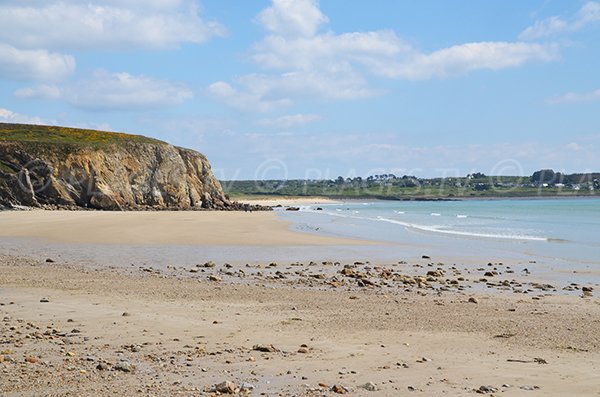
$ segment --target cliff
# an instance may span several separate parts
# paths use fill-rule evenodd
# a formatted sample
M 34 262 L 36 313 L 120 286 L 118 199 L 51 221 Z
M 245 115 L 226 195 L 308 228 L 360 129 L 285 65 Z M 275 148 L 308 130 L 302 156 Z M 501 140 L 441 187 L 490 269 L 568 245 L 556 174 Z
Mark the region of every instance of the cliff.
M 212 173 L 208 160 L 200 153 L 141 136 L 57 127 L 35 126 L 0 123 L 0 207 L 11 208 L 18 206 L 51 208 L 119 210 L 162 209 L 219 209 L 223 210 L 242 209 L 242 205 L 230 202 Z

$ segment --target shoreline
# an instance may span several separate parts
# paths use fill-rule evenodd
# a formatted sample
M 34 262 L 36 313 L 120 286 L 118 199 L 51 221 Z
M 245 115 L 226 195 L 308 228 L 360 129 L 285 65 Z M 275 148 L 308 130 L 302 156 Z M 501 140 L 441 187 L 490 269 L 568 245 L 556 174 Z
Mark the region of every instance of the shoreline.
M 568 196 L 564 195 L 556 196 L 558 195 L 536 196 L 519 196 L 509 197 L 505 196 L 473 197 L 412 197 L 408 198 L 392 197 L 374 197 L 370 196 L 358 197 L 348 196 L 350 197 L 324 196 L 281 196 L 280 200 L 275 197 L 263 198 L 259 196 L 246 196 L 248 197 L 233 198 L 243 203 L 250 203 L 248 204 L 259 203 L 276 202 L 278 201 L 292 203 L 288 205 L 294 205 L 294 203 L 331 204 L 349 202 L 379 201 L 418 202 L 441 202 L 464 201 L 478 201 L 525 200 L 549 200 L 588 199 L 592 200 L 596 199 L 600 199 L 600 195 L 578 195 Z M 267 203 L 263 205 L 269 206 Z

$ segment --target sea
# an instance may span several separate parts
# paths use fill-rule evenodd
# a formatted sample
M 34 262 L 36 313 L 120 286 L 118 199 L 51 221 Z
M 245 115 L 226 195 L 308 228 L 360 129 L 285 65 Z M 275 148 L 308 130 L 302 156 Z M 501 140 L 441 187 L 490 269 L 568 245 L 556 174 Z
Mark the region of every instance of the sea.
M 314 233 L 391 243 L 388 247 L 371 248 L 371 252 L 379 252 L 383 260 L 401 257 L 412 259 L 424 256 L 445 261 L 449 260 L 478 263 L 510 261 L 528 264 L 547 273 L 577 274 L 586 279 L 600 277 L 600 199 L 588 198 L 572 199 L 543 199 L 428 201 L 350 201 L 332 204 L 322 204 L 301 207 L 299 212 L 281 211 L 279 216 L 291 222 L 294 229 Z

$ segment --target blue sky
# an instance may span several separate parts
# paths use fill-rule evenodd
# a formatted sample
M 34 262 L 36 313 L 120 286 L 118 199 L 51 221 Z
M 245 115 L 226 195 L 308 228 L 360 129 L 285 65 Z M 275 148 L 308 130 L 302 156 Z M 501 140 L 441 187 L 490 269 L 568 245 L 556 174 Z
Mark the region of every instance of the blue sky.
M 0 121 L 51 124 L 113 130 L 148 135 L 204 152 L 211 161 L 216 176 L 223 179 L 330 178 L 389 173 L 423 176 L 456 176 L 478 171 L 488 174 L 528 175 L 537 169 L 549 167 L 567 172 L 600 171 L 600 2 L 549 0 L 434 1 L 264 0 L 3 0 L 0 9 Z

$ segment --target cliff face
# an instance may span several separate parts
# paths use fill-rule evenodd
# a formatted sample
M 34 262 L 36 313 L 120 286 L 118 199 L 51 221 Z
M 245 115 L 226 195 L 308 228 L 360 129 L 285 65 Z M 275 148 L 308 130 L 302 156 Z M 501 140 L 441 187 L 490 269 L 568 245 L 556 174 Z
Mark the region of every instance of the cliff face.
M 102 145 L 98 147 L 67 143 L 4 141 L 0 140 L 0 206 L 9 207 L 19 206 L 59 208 L 89 208 L 107 210 L 146 209 L 238 209 L 239 205 L 231 203 L 225 196 L 219 183 L 213 176 L 208 160 L 201 154 L 191 150 L 175 147 L 162 142 L 144 142 L 128 141 Z

